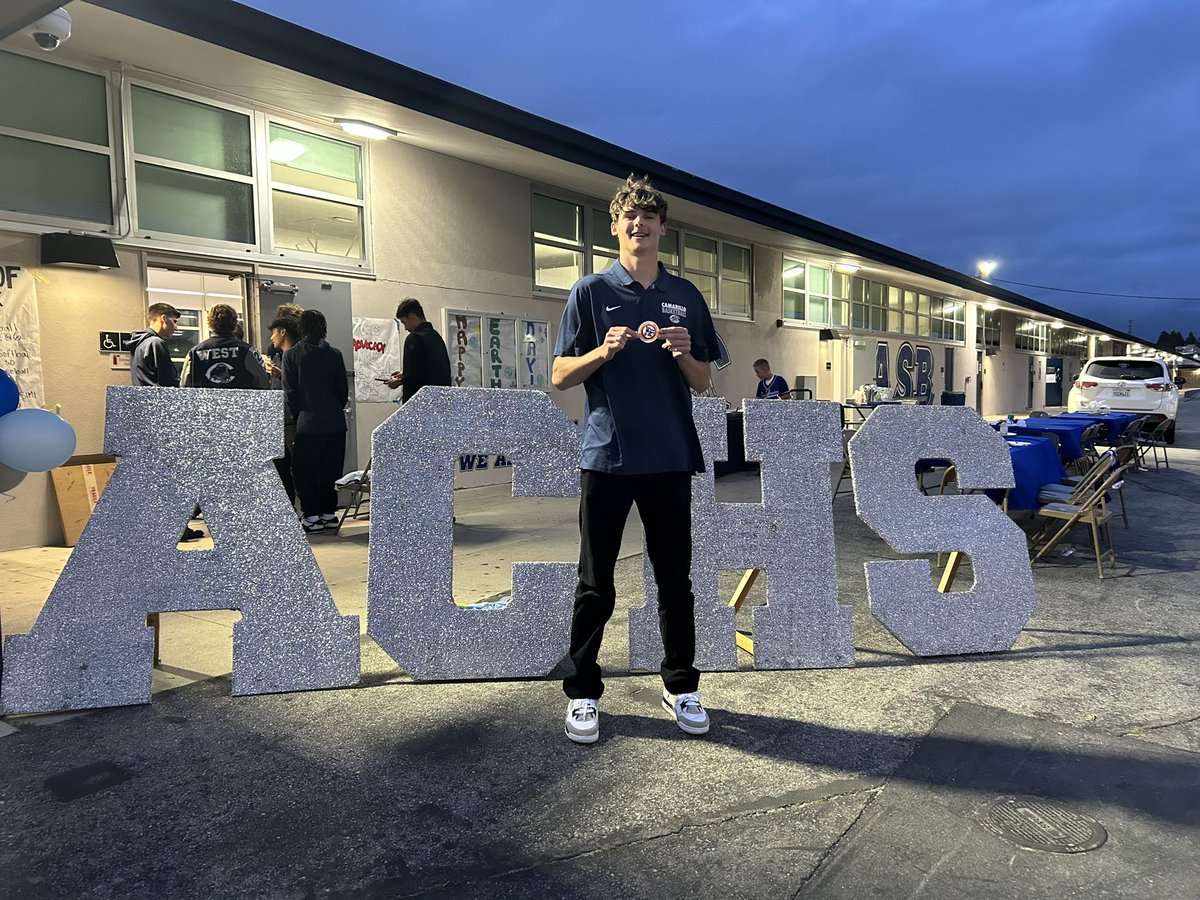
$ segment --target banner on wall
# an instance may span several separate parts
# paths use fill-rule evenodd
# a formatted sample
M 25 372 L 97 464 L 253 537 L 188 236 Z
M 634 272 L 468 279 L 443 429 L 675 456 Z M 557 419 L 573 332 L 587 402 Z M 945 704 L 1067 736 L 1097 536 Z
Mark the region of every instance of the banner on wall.
M 392 402 L 399 397 L 399 388 L 392 390 L 378 378 L 388 378 L 392 372 L 401 370 L 403 342 L 400 329 L 394 319 L 386 319 L 354 317 L 352 321 L 353 333 L 353 361 L 355 376 L 355 398 L 357 402 Z
M 0 261 L 0 367 L 14 378 L 20 393 L 20 407 L 39 408 L 44 406 L 43 372 L 40 351 L 40 334 L 35 282 L 32 271 L 18 263 Z
M 550 390 L 550 324 L 544 320 L 526 319 L 502 315 L 474 314 L 450 310 L 446 314 L 446 334 L 454 385 L 508 389 L 515 388 Z

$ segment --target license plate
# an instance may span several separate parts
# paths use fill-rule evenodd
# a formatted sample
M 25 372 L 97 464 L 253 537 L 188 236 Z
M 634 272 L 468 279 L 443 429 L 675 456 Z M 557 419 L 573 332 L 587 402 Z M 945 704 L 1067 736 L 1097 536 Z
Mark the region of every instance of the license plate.
M 1130 397 L 1130 389 L 1112 389 L 1112 396 L 1117 397 Z

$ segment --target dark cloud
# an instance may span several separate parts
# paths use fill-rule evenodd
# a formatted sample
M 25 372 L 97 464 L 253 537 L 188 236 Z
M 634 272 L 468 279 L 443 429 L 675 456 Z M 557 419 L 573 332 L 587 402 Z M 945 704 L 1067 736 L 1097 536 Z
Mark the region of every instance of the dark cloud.
M 973 272 L 975 260 L 988 255 L 1003 262 L 997 278 L 1091 291 L 1199 297 L 1200 285 L 1191 267 L 1200 239 L 1200 113 L 1200 64 L 1193 44 L 1200 29 L 1200 5 L 1182 0 L 1008 0 L 908 0 L 901 4 L 870 0 L 665 4 L 612 0 L 604 5 L 516 1 L 497 5 L 465 0 L 400 5 L 376 0 L 329 4 L 323 0 L 251 0 L 253 6 L 747 193 L 961 271 Z M 1019 288 L 1038 299 L 1123 328 L 1132 316 L 1137 333 L 1152 338 L 1163 328 L 1200 329 L 1200 303 L 1113 299 Z

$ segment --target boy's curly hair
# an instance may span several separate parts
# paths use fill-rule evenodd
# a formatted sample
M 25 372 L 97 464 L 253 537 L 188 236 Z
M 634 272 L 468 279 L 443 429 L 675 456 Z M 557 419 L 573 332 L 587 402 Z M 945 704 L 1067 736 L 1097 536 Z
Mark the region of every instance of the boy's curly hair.
M 662 222 L 666 223 L 668 205 L 664 196 L 653 187 L 648 175 L 640 177 L 630 174 L 624 184 L 618 190 L 611 201 L 609 209 L 612 221 L 616 222 L 623 213 L 631 209 L 647 210 L 657 214 Z

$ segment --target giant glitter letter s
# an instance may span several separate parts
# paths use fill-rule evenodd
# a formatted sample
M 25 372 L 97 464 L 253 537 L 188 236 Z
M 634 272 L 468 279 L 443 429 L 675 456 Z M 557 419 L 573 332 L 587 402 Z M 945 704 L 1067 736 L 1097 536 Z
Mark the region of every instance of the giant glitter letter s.
M 545 676 L 567 652 L 576 575 L 575 563 L 514 563 L 512 602 L 506 609 L 481 611 L 456 607 L 452 593 L 454 464 L 460 453 L 503 454 L 514 462 L 513 496 L 569 497 L 578 495 L 579 440 L 573 423 L 543 394 L 537 391 L 426 387 L 373 432 L 372 532 L 368 575 L 368 631 L 378 644 L 416 680 Z
M 150 702 L 153 636 L 146 624 L 147 613 L 189 610 L 240 609 L 244 617 L 233 628 L 233 693 L 248 694 L 305 690 L 354 684 L 359 674 L 358 617 L 340 616 L 270 460 L 283 452 L 282 393 L 273 391 L 108 387 L 105 450 L 121 460 L 30 634 L 10 636 L 5 647 L 2 700 L 5 713 L 43 712 Z M 213 550 L 176 550 L 180 532 L 198 503 L 215 542 Z
M 927 559 L 865 562 L 868 594 L 873 613 L 907 647 L 919 656 L 990 652 L 1010 649 L 1037 605 L 1025 535 L 992 500 L 985 496 L 924 496 L 918 489 L 914 473 L 918 458 L 946 458 L 956 465 L 959 486 L 964 489 L 1012 487 L 1014 483 L 1010 455 L 1003 439 L 970 408 L 933 406 L 883 406 L 876 409 L 849 444 L 854 493 L 858 515 L 898 552 L 914 554 L 960 550 L 968 553 L 976 578 L 968 591 L 941 593 L 933 586 Z

